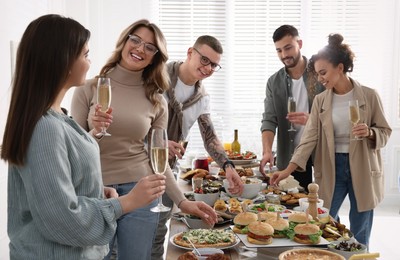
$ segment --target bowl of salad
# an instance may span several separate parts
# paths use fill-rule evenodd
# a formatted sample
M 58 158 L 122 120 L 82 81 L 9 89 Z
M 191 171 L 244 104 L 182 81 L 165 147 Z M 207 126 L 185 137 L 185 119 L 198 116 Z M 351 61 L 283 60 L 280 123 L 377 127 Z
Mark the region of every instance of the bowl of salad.
M 285 210 L 286 208 L 285 206 L 276 204 L 272 204 L 264 202 L 263 203 L 251 204 L 248 206 L 248 210 L 256 213 L 261 212 L 267 211 L 270 212 L 281 212 Z
M 259 193 L 262 186 L 262 180 L 255 178 L 250 178 L 242 177 L 243 187 L 243 193 L 239 196 L 242 198 L 248 199 L 252 199 L 258 196 Z M 229 187 L 229 183 L 227 179 L 223 179 L 223 185 L 225 189 L 229 196 L 234 197 L 236 196 L 232 194 L 231 195 L 228 189 Z

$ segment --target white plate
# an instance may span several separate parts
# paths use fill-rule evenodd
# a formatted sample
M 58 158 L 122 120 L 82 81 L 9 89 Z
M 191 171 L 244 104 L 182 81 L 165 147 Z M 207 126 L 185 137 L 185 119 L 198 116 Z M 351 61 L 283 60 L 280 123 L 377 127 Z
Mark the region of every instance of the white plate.
M 243 201 L 248 199 L 241 197 L 232 197 L 227 194 L 228 193 L 222 192 L 221 191 L 220 199 L 225 200 L 223 201 L 227 201 L 231 198 L 235 198 L 239 201 Z M 265 196 L 261 193 L 259 193 L 255 198 L 251 199 L 253 202 L 261 200 L 265 200 Z
M 189 170 L 191 170 L 191 166 L 189 165 L 179 165 L 179 168 L 182 173 L 184 173 L 188 171 Z
M 256 162 L 256 159 L 244 159 L 242 160 L 230 160 L 236 165 L 244 165 L 251 164 Z
M 236 234 L 246 247 L 252 248 L 265 247 L 290 247 L 301 246 L 303 247 L 308 245 L 298 243 L 291 240 L 287 238 L 273 238 L 273 240 L 271 244 L 265 245 L 261 245 L 249 243 L 247 239 L 247 235 L 243 234 Z M 327 247 L 327 245 L 331 243 L 324 238 L 322 237 L 321 236 L 319 244 L 314 245 L 312 246 L 319 247 Z M 232 230 L 234 226 L 231 226 Z
M 259 168 L 257 167 L 253 167 L 252 170 L 254 174 L 255 177 L 263 177 L 263 176 L 259 170 Z
M 193 253 L 197 256 L 199 260 L 205 260 L 209 257 L 206 255 L 219 254 L 224 254 L 224 253 L 221 249 L 215 248 L 198 248 L 197 250 L 200 252 L 201 256 L 199 256 L 197 255 L 195 250 L 192 251 L 192 253 Z
M 174 238 L 182 233 L 182 232 L 174 235 L 170 238 L 170 242 L 175 246 L 182 249 L 192 250 L 194 248 L 190 247 L 186 247 L 179 245 L 174 242 Z M 235 240 L 236 240 L 234 244 L 227 246 L 221 247 L 217 247 L 210 245 L 211 246 L 210 248 L 226 249 L 231 248 L 235 246 L 240 243 L 240 239 L 236 236 L 235 235 Z
M 285 209 L 284 211 L 280 213 L 281 217 L 284 218 L 288 218 L 289 215 L 293 213 L 293 211 L 289 209 Z M 286 211 L 288 212 L 283 212 Z
M 295 211 L 300 212 L 304 212 L 301 208 L 300 206 L 297 206 L 292 209 Z

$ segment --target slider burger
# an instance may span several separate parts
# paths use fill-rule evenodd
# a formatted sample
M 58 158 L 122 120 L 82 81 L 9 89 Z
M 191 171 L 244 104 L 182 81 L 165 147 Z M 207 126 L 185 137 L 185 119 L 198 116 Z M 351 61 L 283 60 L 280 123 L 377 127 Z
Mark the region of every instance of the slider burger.
M 289 224 L 288 221 L 280 217 L 275 217 L 277 218 L 267 220 L 267 223 L 271 225 L 272 226 L 274 230 L 273 237 L 276 238 L 284 238 L 286 237 L 286 233 L 289 228 Z
M 261 211 L 263 212 L 258 212 L 257 215 L 258 213 L 258 218 L 260 221 L 267 222 L 272 219 L 276 219 L 277 217 L 277 212 Z
M 271 244 L 273 239 L 272 236 L 274 232 L 274 231 L 273 227 L 269 224 L 265 222 L 257 221 L 256 221 L 249 224 L 248 227 L 247 239 L 249 243 L 261 245 L 264 245 Z
M 247 228 L 250 223 L 257 221 L 257 214 L 256 214 L 252 212 L 243 212 L 236 215 L 233 221 L 234 225 L 233 231 L 236 233 L 243 234 L 247 234 L 248 230 L 248 228 Z
M 299 224 L 303 224 L 309 221 L 311 221 L 313 220 L 312 216 L 304 212 L 295 212 L 297 213 L 293 213 L 288 216 L 288 220 L 290 225 L 294 227 L 295 225 Z M 308 216 L 308 221 L 307 218 L 307 214 Z
M 314 224 L 310 224 L 308 223 L 306 224 L 298 224 L 294 229 L 295 234 L 293 240 L 298 243 L 305 244 L 317 244 L 320 242 L 320 238 L 322 234 L 322 232 L 318 226 Z
M 296 212 L 294 213 L 293 213 L 288 216 L 289 226 L 289 230 L 287 230 L 286 235 L 288 238 L 293 240 L 295 235 L 294 228 L 296 226 L 299 224 L 303 224 L 307 223 L 312 220 L 312 216 L 310 215 L 308 215 L 308 221 L 307 218 L 307 213 L 303 212 Z

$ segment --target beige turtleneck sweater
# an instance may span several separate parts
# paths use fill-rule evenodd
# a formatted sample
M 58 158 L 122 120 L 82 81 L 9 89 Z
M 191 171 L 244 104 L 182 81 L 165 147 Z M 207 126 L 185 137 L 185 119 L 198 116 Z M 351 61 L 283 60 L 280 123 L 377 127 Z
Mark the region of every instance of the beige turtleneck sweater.
M 136 182 L 143 177 L 147 175 L 153 174 L 144 140 L 151 127 L 158 127 L 167 128 L 168 115 L 167 104 L 164 98 L 160 94 L 161 105 L 155 108 L 145 95 L 145 86 L 143 86 L 142 71 L 135 72 L 127 70 L 118 65 L 106 76 L 111 77 L 112 95 L 111 107 L 113 108 L 113 122 L 107 130 L 112 136 L 101 138 L 98 142 L 100 149 L 103 181 L 105 185 L 120 184 L 132 182 Z M 96 80 L 92 79 L 87 81 L 84 86 L 76 88 L 73 97 L 71 107 L 71 112 L 73 119 L 87 131 L 93 129 L 91 122 L 91 117 L 94 113 L 94 109 L 96 102 Z M 179 189 L 169 166 L 165 174 L 167 177 L 167 194 L 177 204 L 186 198 Z

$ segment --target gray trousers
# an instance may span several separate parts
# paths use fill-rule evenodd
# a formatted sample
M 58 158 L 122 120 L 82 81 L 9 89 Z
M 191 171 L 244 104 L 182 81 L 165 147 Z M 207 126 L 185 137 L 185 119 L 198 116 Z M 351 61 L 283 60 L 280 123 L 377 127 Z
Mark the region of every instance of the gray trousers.
M 165 237 L 167 233 L 168 229 L 166 222 L 171 218 L 172 210 L 174 204 L 172 200 L 170 199 L 166 193 L 164 193 L 162 197 L 163 199 L 163 204 L 171 208 L 171 210 L 167 212 L 161 212 L 159 218 L 158 227 L 157 225 L 156 235 L 154 240 L 153 243 L 151 259 L 154 260 L 161 260 L 163 259 L 164 249 L 164 245 Z

